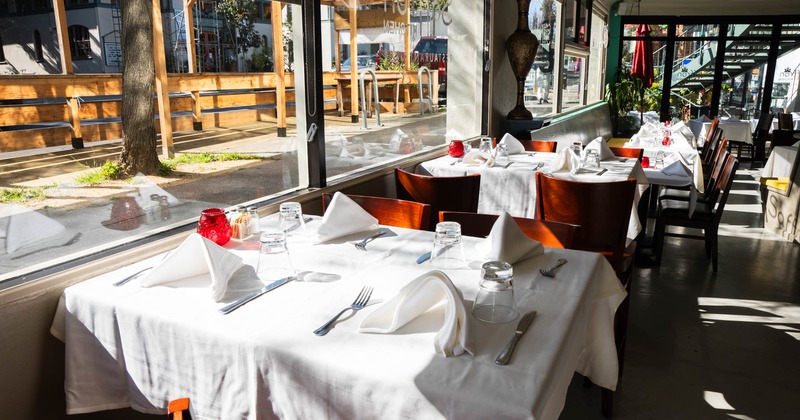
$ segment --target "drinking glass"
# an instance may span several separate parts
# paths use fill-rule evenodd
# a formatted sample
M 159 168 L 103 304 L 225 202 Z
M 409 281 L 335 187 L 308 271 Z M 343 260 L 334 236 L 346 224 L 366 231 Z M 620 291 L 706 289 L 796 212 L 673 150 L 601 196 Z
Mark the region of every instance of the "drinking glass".
M 588 150 L 586 153 L 586 157 L 584 161 L 584 166 L 588 168 L 593 168 L 600 169 L 600 159 L 599 154 L 597 150 Z
M 259 278 L 265 285 L 283 278 L 295 276 L 295 272 L 289 253 L 286 240 L 286 234 L 281 231 L 264 231 L 259 238 L 259 256 L 256 271 Z
M 497 145 L 497 152 L 495 158 L 495 164 L 499 166 L 504 166 L 508 165 L 509 161 L 509 156 L 508 152 L 507 145 L 502 143 Z
M 296 202 L 285 202 L 280 205 L 280 220 L 279 229 L 285 233 L 288 240 L 303 239 L 306 234 L 306 229 L 305 222 L 303 218 L 302 209 L 300 203 Z
M 491 153 L 492 147 L 492 141 L 491 137 L 485 136 L 484 136 L 480 138 L 479 152 L 484 153 Z
M 582 153 L 582 143 L 579 141 L 573 141 L 571 144 L 572 151 L 574 152 L 576 156 L 580 157 Z
M 461 238 L 461 227 L 459 223 L 455 222 L 441 222 L 436 225 L 433 248 L 431 255 L 431 265 L 444 269 L 453 269 L 462 267 L 465 263 L 465 260 Z
M 481 268 L 481 277 L 479 290 L 473 306 L 472 313 L 475 318 L 485 322 L 496 323 L 502 323 L 511 321 L 517 318 L 518 313 L 514 299 L 513 284 L 513 268 L 508 262 L 500 261 L 490 261 L 483 264 Z
M 664 151 L 658 151 L 656 155 L 655 169 L 656 168 L 664 168 L 666 155 Z

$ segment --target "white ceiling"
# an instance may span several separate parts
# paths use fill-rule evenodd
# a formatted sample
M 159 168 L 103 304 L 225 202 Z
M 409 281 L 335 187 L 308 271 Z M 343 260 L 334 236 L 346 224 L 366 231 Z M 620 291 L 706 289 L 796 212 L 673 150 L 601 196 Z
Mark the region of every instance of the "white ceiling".
M 731 16 L 778 15 L 800 15 L 800 0 L 624 0 L 619 7 L 619 15 L 646 15 L 669 16 L 718 16 L 722 15 Z M 597 0 L 608 8 L 618 0 Z

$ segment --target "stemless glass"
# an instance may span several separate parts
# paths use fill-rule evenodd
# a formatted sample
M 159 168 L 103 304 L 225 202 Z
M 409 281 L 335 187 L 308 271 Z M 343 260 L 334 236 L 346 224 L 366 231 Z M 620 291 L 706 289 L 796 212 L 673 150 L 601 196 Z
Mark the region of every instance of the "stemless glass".
M 491 137 L 485 136 L 484 136 L 480 138 L 479 152 L 484 153 L 491 153 L 492 147 L 492 141 Z
M 259 251 L 259 256 L 256 271 L 259 278 L 265 285 L 280 279 L 295 276 L 295 271 L 289 253 L 286 241 L 286 234 L 281 231 L 268 231 L 261 233 L 259 239 L 260 244 Z
M 436 225 L 433 248 L 431 255 L 431 265 L 444 269 L 453 269 L 462 267 L 465 263 L 465 260 L 461 238 L 461 227 L 459 223 L 455 222 L 441 222 Z
M 302 209 L 300 203 L 296 202 L 285 202 L 280 205 L 280 220 L 279 229 L 285 233 L 287 239 L 291 240 L 304 238 L 306 235 L 306 229 L 305 222 L 303 218 Z
M 197 233 L 206 238 L 220 245 L 226 244 L 232 237 L 232 228 L 224 212 L 221 208 L 210 208 L 202 210 L 198 223 Z
M 518 314 L 514 298 L 513 285 L 513 268 L 508 262 L 498 261 L 490 261 L 483 264 L 481 268 L 481 277 L 479 290 L 474 303 L 472 311 L 473 316 L 481 321 L 493 323 L 502 323 L 514 320 Z
M 502 143 L 497 145 L 497 152 L 495 158 L 495 164 L 499 166 L 507 166 L 509 163 L 509 155 L 507 145 Z
M 600 159 L 599 154 L 597 150 L 587 150 L 586 155 L 584 166 L 588 168 L 593 168 L 600 169 Z

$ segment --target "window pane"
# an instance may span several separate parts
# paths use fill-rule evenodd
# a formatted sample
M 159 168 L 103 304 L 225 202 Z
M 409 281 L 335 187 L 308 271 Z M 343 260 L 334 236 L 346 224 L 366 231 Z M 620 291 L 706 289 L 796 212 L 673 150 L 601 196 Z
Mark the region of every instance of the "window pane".
M 565 55 L 563 62 L 562 77 L 562 111 L 581 105 L 582 105 L 583 87 L 583 76 L 585 59 L 584 58 Z
M 535 117 L 555 112 L 556 103 L 553 89 L 557 88 L 554 78 L 555 65 L 558 54 L 559 12 L 558 3 L 551 0 L 532 0 L 529 9 L 529 26 L 540 43 L 533 66 L 526 80 L 525 91 L 526 108 L 530 110 Z
M 602 100 L 602 96 L 604 80 L 604 74 L 606 51 L 606 47 L 608 40 L 608 35 L 603 16 L 593 13 L 592 22 L 590 48 L 589 66 L 588 70 L 587 103 L 590 103 Z
M 695 117 L 708 112 L 712 97 L 712 92 L 715 64 L 715 59 L 717 52 L 717 41 L 676 41 L 675 46 L 675 52 L 671 91 L 671 106 L 676 110 L 680 110 L 683 117 Z

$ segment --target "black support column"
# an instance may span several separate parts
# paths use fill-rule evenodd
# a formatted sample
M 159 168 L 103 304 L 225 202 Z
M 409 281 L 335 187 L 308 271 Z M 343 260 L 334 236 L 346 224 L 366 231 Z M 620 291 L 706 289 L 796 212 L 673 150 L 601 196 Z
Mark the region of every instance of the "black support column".
M 320 0 L 303 0 L 302 7 L 303 47 L 305 62 L 306 115 L 307 132 L 305 136 L 307 141 L 309 187 L 326 187 L 325 136 L 322 73 L 321 34 Z

